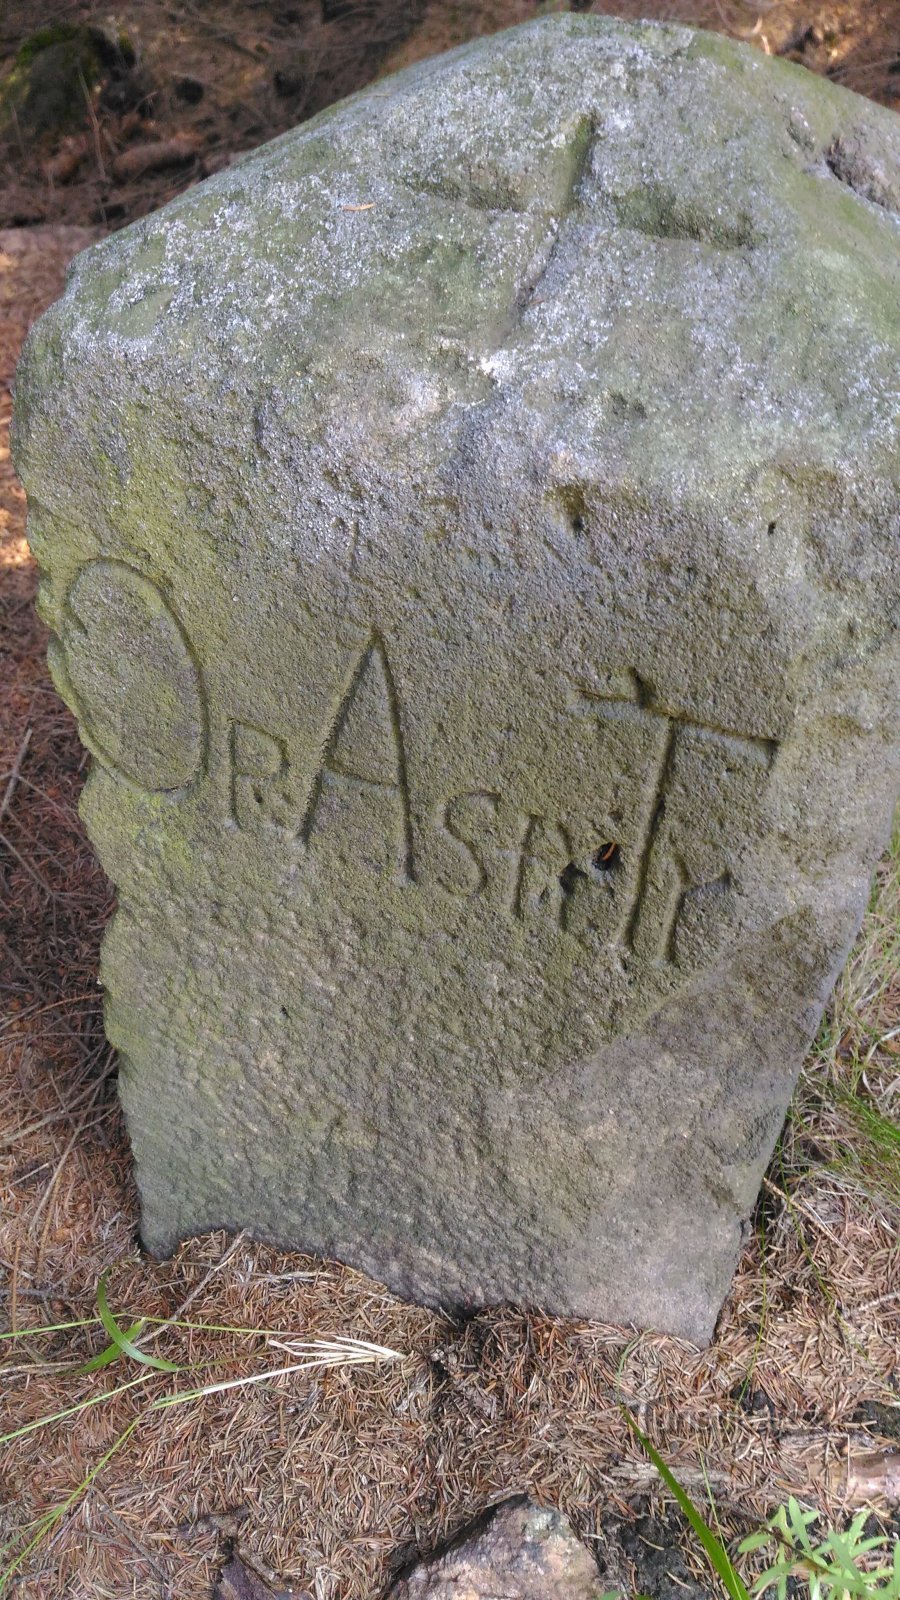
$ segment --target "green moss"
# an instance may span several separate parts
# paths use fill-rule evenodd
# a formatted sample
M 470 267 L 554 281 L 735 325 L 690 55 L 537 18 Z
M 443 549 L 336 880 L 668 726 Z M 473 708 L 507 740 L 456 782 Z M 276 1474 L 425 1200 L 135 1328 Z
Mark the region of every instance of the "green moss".
M 98 80 L 101 68 L 95 48 L 84 30 L 61 27 L 43 30 L 24 45 L 0 94 L 0 127 L 15 118 L 22 128 L 35 135 L 70 127 L 82 121 L 86 114 L 86 95 Z
M 33 135 L 63 130 L 82 122 L 86 116 L 88 94 L 108 72 L 128 70 L 135 62 L 134 47 L 126 34 L 108 32 L 98 27 L 72 23 L 58 23 L 37 30 L 20 47 L 11 72 L 0 89 L 0 130 L 14 122 Z

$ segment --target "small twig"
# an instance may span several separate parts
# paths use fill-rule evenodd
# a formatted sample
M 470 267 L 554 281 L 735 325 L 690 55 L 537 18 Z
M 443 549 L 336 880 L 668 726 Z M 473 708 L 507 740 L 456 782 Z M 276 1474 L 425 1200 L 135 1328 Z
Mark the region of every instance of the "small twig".
M 155 1340 L 164 1331 L 182 1318 L 183 1314 L 207 1285 L 213 1276 L 225 1266 L 242 1243 L 246 1241 L 248 1236 L 245 1230 L 237 1235 L 218 1262 L 214 1264 L 188 1294 L 170 1317 L 134 1340 L 135 1345 L 142 1346 Z
M 92 100 L 82 70 L 79 64 L 78 74 L 92 129 L 98 172 L 102 182 L 107 182 L 107 175 L 102 155 L 101 131 Z
M 29 1221 L 29 1230 L 33 1233 L 36 1224 L 53 1193 L 69 1156 L 83 1134 L 93 1125 L 90 1120 L 93 1109 L 92 1103 L 88 1110 L 74 1130 L 61 1155 L 54 1172 L 38 1203 Z M 36 1260 L 35 1275 L 39 1272 L 42 1262 L 50 1219 L 49 1214 L 39 1242 Z M 104 1087 L 105 1079 L 97 1081 L 96 1090 L 97 1094 Z M 96 1097 L 92 1094 L 91 1101 Z
M 40 796 L 49 806 L 54 813 L 65 821 L 71 827 L 79 827 L 76 809 L 72 806 L 62 806 L 52 799 L 46 790 L 20 774 L 18 781 L 32 792 Z M 34 604 L 30 600 L 29 605 Z
M 875 1040 L 867 1053 L 864 1062 L 864 1067 L 870 1063 L 877 1050 L 900 1035 L 900 1024 L 887 1032 L 876 1037 Z M 2 817 L 2 808 L 0 808 L 0 817 Z
M 851 1307 L 848 1312 L 848 1316 L 852 1316 L 877 1307 L 895 1300 L 900 1299 L 900 1290 L 883 1294 L 873 1299 L 866 1301 L 859 1305 Z
M 16 1129 L 0 1139 L 0 1152 L 11 1148 L 56 1122 L 71 1116 L 74 1110 L 87 1098 L 91 1098 L 97 1085 L 93 1083 L 55 1112 L 51 1112 L 23 1128 Z
M 134 1536 L 124 1520 L 120 1517 L 104 1494 L 93 1484 L 92 1488 L 95 1499 L 99 1501 L 107 1516 L 114 1523 L 137 1554 L 151 1569 L 162 1583 L 166 1594 L 170 1593 L 169 1576 L 159 1564 L 152 1553 L 145 1548 Z
M 177 1391 L 160 1397 L 152 1403 L 150 1410 L 164 1409 L 196 1399 L 253 1385 L 279 1378 L 331 1366 L 346 1364 L 363 1364 L 362 1360 L 349 1361 L 343 1356 L 330 1352 L 318 1358 L 314 1357 L 282 1367 L 202 1386 L 197 1390 Z M 384 1355 L 368 1357 L 373 1362 L 403 1359 L 400 1352 L 385 1351 Z
M 21 131 L 17 110 L 13 105 L 11 112 L 13 125 L 22 160 L 27 160 L 27 155 Z
M 830 1242 L 840 1248 L 840 1242 L 826 1223 L 822 1221 L 808 1205 L 797 1197 L 789 1195 L 766 1176 L 763 1181 L 765 1187 L 782 1201 L 790 1210 L 795 1207 L 804 1216 L 817 1227 Z
M 39 872 L 18 850 L 11 842 L 6 835 L 0 832 L 0 843 L 18 862 L 21 866 L 43 891 L 51 902 L 55 905 L 60 895 L 53 891 Z M 63 892 L 61 898 L 73 898 L 72 893 Z
M 17 784 L 22 763 L 29 746 L 32 735 L 32 727 L 28 726 L 25 735 L 9 775 L 9 779 L 0 806 L 0 821 L 3 818 L 9 806 Z
M 0 1035 L 25 1020 L 33 1020 L 49 1012 L 57 1009 L 97 1000 L 99 996 L 96 990 L 86 994 L 63 998 L 55 1002 L 49 1003 L 41 1007 L 31 1007 L 24 1011 L 15 1013 L 0 1025 Z
M 13 1334 L 18 1333 L 18 1276 L 21 1245 L 21 1238 L 17 1238 L 13 1257 L 10 1287 L 10 1329 Z
M 10 959 L 39 1000 L 46 1002 L 47 996 L 34 973 L 27 968 L 8 939 L 0 929 L 0 939 Z M 78 1047 L 83 1058 L 87 1056 L 84 1039 L 72 1029 L 64 1017 L 59 1019 L 63 1029 Z
M 253 1281 L 257 1283 L 282 1283 L 299 1281 L 306 1282 L 321 1281 L 323 1274 L 315 1271 L 294 1271 L 294 1272 L 275 1274 L 254 1274 Z
M 347 1336 L 334 1336 L 333 1338 L 315 1339 L 307 1341 L 297 1340 L 286 1341 L 276 1337 L 268 1337 L 267 1342 L 268 1346 L 305 1359 L 313 1359 L 327 1364 L 333 1361 L 350 1364 L 365 1364 L 373 1360 L 391 1360 L 402 1359 L 401 1353 L 389 1348 Z

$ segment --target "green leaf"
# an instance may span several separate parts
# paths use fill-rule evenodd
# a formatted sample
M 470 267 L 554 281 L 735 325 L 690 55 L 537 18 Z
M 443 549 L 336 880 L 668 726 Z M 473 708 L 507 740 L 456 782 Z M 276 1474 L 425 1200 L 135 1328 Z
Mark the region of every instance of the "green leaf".
M 626 1421 L 674 1497 L 700 1542 L 714 1570 L 731 1600 L 750 1600 L 749 1592 L 733 1565 L 727 1551 L 719 1538 L 708 1525 L 655 1448 L 623 1406 Z
M 799 1548 L 808 1553 L 812 1553 L 812 1545 L 807 1530 L 818 1520 L 819 1512 L 813 1509 L 804 1509 L 794 1497 L 790 1496 L 786 1507 L 785 1530 Z
M 859 1540 L 864 1536 L 864 1530 L 870 1514 L 868 1510 L 864 1508 L 855 1514 L 847 1531 L 848 1537 L 852 1542 Z M 875 1542 L 884 1542 L 882 1539 Z
M 120 1353 L 128 1356 L 139 1363 L 157 1370 L 173 1373 L 180 1370 L 177 1364 L 159 1357 L 152 1356 L 141 1350 L 132 1342 L 135 1331 L 133 1327 L 124 1334 L 116 1322 L 109 1308 L 106 1291 L 109 1269 L 103 1273 L 98 1284 L 97 1295 L 97 1309 L 102 1323 L 110 1338 Z
M 794 1563 L 779 1559 L 773 1566 L 767 1566 L 754 1583 L 754 1589 L 761 1594 L 763 1589 L 769 1589 L 770 1584 L 778 1584 L 779 1588 L 794 1575 Z
M 738 1546 L 739 1553 L 750 1553 L 763 1548 L 772 1543 L 772 1534 L 767 1530 L 760 1530 L 742 1540 Z
M 122 1357 L 122 1350 L 117 1342 L 108 1346 L 95 1356 L 74 1369 L 73 1376 L 82 1376 L 102 1369 Z M 145 1324 L 141 1318 L 130 1326 L 123 1337 L 127 1340 L 135 1338 L 142 1330 Z

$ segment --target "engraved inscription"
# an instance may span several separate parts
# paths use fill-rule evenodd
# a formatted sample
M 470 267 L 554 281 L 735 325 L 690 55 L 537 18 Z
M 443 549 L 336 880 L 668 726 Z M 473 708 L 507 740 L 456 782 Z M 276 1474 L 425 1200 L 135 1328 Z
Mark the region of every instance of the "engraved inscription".
M 78 715 L 83 740 L 102 765 L 133 786 L 150 793 L 185 791 L 206 769 L 208 715 L 201 671 L 183 627 L 172 606 L 157 585 L 123 561 L 102 559 L 82 566 L 69 592 L 57 638 L 51 640 L 50 661 L 59 689 Z
M 599 741 L 596 770 L 606 774 L 611 793 L 632 796 L 624 815 L 598 796 L 597 815 L 550 816 L 517 807 L 513 796 L 477 786 L 449 794 L 417 824 L 419 841 L 428 846 L 428 829 L 444 844 L 437 856 L 426 847 L 424 872 L 417 861 L 401 711 L 385 643 L 376 633 L 354 659 L 324 723 L 317 755 L 305 774 L 291 761 L 286 744 L 250 722 L 231 724 L 231 816 L 240 828 L 268 824 L 312 855 L 328 832 L 332 855 L 403 884 L 483 904 L 532 930 L 549 929 L 572 936 L 589 952 L 607 946 L 650 966 L 692 969 L 720 944 L 733 923 L 739 892 L 733 853 L 757 830 L 759 805 L 777 746 L 776 741 L 705 723 L 659 701 L 634 672 L 609 694 L 576 687 L 571 711 L 595 722 Z
M 397 695 L 384 643 L 374 634 L 353 668 L 326 735 L 300 830 L 301 841 L 311 847 L 319 830 L 336 825 L 344 830 L 354 826 L 351 817 L 355 811 L 365 854 L 371 856 L 370 812 L 387 810 L 388 830 L 394 833 L 393 872 L 403 882 L 415 882 L 409 794 L 404 745 Z
M 231 819 L 240 827 L 245 828 L 258 821 L 264 821 L 276 827 L 288 828 L 298 804 L 288 752 L 284 741 L 249 723 L 234 720 L 231 724 L 229 738 Z
M 338 693 L 332 714 L 325 718 L 316 755 L 306 767 L 295 762 L 285 740 L 246 720 L 232 720 L 228 738 L 230 819 L 240 830 L 262 825 L 277 831 L 289 842 L 315 856 L 326 834 L 350 862 L 376 872 L 386 872 L 402 884 L 415 882 L 412 827 L 403 732 L 395 685 L 384 644 L 375 634 L 355 657 Z
M 705 924 L 705 940 L 714 940 L 714 928 L 723 922 L 736 888 L 729 859 L 734 837 L 740 837 L 742 818 L 751 830 L 777 748 L 777 741 L 698 721 L 680 710 L 659 704 L 643 681 L 632 672 L 627 690 L 605 695 L 579 689 L 574 708 L 603 721 L 629 720 L 645 727 L 651 752 L 647 790 L 651 796 L 633 845 L 634 860 L 623 919 L 616 937 L 625 949 L 656 963 L 680 963 L 680 944 L 697 940 L 699 924 Z M 702 821 L 698 822 L 697 795 L 703 795 Z
M 467 898 L 482 894 L 488 887 L 490 875 L 485 845 L 480 835 L 485 826 L 493 827 L 500 796 L 492 791 L 476 790 L 451 797 L 439 809 L 438 827 L 456 846 L 453 878 L 445 876 L 441 879 L 441 886 L 451 892 Z
M 606 691 L 570 682 L 569 710 L 591 726 L 576 744 L 581 774 L 570 793 L 563 781 L 557 789 L 559 815 L 546 814 L 519 793 L 473 783 L 417 807 L 411 794 L 402 711 L 386 643 L 375 630 L 350 660 L 306 754 L 250 717 L 230 716 L 214 748 L 228 752 L 225 787 L 229 823 L 239 831 L 272 829 L 285 849 L 349 874 L 375 875 L 397 886 L 482 905 L 485 913 L 517 922 L 528 939 L 559 933 L 578 942 L 588 954 L 617 949 L 624 971 L 631 965 L 693 971 L 740 925 L 742 858 L 760 832 L 760 811 L 778 741 L 709 722 L 664 702 L 633 670 L 624 671 Z M 85 741 L 112 772 L 147 793 L 183 793 L 206 771 L 209 716 L 200 668 L 180 621 L 157 587 L 125 563 L 100 559 L 81 569 L 71 589 L 54 649 L 56 678 L 81 717 Z
M 572 862 L 573 838 L 564 823 L 512 807 L 495 791 L 473 790 L 451 796 L 437 808 L 438 831 L 454 846 L 450 861 L 436 877 L 441 889 L 462 899 L 481 898 L 518 921 L 531 925 L 548 922 L 559 930 L 569 929 L 569 913 L 577 880 L 588 875 L 604 883 L 611 868 L 600 863 L 601 848 L 618 853 L 617 845 L 600 845 L 589 855 L 587 872 Z
M 566 892 L 560 878 L 572 849 L 572 841 L 563 826 L 537 815 L 527 815 L 519 841 L 512 883 L 512 891 L 509 908 L 513 916 L 524 922 L 537 918 L 548 918 L 559 927 L 564 927 Z

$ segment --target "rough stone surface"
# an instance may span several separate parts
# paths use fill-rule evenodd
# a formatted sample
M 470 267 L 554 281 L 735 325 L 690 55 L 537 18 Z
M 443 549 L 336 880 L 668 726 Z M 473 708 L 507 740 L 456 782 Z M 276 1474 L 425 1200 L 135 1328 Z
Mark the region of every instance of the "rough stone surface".
M 238 1555 L 232 1554 L 223 1567 L 215 1583 L 212 1594 L 212 1600 L 314 1600 L 308 1590 L 301 1591 L 295 1588 L 274 1590 L 260 1578 L 256 1572 L 244 1564 Z
M 16 436 L 56 680 L 95 756 L 82 813 L 120 898 L 102 962 L 150 1249 L 167 1253 L 184 1233 L 224 1224 L 360 1264 L 402 1293 L 454 1307 L 507 1299 L 709 1337 L 808 1038 L 858 924 L 898 783 L 896 443 L 899 119 L 795 67 L 686 29 L 564 15 L 534 23 L 414 68 L 319 116 L 78 258 L 65 296 L 34 330 L 19 376 Z
M 467 1531 L 441 1555 L 410 1568 L 390 1590 L 391 1600 L 601 1600 L 604 1590 L 596 1564 L 585 1546 L 578 1541 L 565 1518 L 522 1497 L 502 1504 L 477 1529 Z

